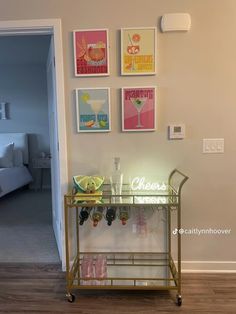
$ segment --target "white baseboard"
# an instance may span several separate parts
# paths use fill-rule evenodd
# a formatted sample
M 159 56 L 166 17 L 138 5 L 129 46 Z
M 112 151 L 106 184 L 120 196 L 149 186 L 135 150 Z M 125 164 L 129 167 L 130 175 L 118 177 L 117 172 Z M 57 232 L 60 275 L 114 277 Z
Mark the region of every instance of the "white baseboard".
M 236 261 L 182 261 L 181 265 L 182 267 L 182 272 L 185 273 L 236 273 Z

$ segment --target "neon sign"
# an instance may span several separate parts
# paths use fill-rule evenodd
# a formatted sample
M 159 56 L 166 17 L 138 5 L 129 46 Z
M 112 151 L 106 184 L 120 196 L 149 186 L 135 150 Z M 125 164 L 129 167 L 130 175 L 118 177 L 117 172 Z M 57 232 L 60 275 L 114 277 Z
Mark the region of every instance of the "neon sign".
M 160 182 L 147 182 L 145 178 L 146 177 L 136 177 L 132 180 L 131 185 L 131 190 L 136 191 L 165 191 L 167 190 L 167 186 L 164 182 L 158 183 Z

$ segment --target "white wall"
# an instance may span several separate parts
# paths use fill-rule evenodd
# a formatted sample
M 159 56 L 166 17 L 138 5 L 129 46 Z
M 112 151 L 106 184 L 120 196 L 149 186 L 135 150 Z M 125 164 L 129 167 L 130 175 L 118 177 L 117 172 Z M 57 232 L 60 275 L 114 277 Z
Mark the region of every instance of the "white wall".
M 206 235 L 198 236 L 183 236 L 183 261 L 221 261 L 222 264 L 211 264 L 212 268 L 228 268 L 226 261 L 236 261 L 236 253 L 234 249 L 236 238 L 235 230 L 236 225 L 235 216 L 236 169 L 235 165 L 236 155 L 235 143 L 236 125 L 235 121 L 236 111 L 236 95 L 235 91 L 236 77 L 236 46 L 235 37 L 236 21 L 235 17 L 236 5 L 235 0 L 145 0 L 123 0 L 116 2 L 105 0 L 96 1 L 76 0 L 67 1 L 59 0 L 23 1 L 11 0 L 2 0 L 0 16 L 1 20 L 48 18 L 58 17 L 62 19 L 67 113 L 67 133 L 70 176 L 83 173 L 99 173 L 108 175 L 111 168 L 111 158 L 115 155 L 119 154 L 126 177 L 141 174 L 157 178 L 165 176 L 173 168 L 177 167 L 187 174 L 190 178 L 183 190 L 183 227 L 188 228 L 231 228 L 231 234 L 227 236 Z M 188 33 L 162 33 L 158 29 L 158 76 L 120 77 L 119 72 L 119 28 L 124 27 L 149 26 L 159 26 L 160 18 L 163 14 L 173 12 L 189 12 L 192 18 L 192 30 Z M 110 33 L 111 77 L 87 78 L 75 78 L 73 74 L 73 59 L 72 30 L 81 28 L 108 28 Z M 121 105 L 119 89 L 123 86 L 158 85 L 158 108 L 157 113 L 158 131 L 150 133 L 122 133 L 120 119 Z M 111 87 L 112 122 L 112 132 L 107 134 L 76 134 L 74 89 L 78 87 L 104 87 Z M 202 139 L 209 137 L 225 137 L 225 153 L 216 155 L 202 155 Z M 183 141 L 167 141 L 167 125 L 172 122 L 182 122 L 186 124 L 187 138 Z M 192 268 L 205 267 L 193 263 Z

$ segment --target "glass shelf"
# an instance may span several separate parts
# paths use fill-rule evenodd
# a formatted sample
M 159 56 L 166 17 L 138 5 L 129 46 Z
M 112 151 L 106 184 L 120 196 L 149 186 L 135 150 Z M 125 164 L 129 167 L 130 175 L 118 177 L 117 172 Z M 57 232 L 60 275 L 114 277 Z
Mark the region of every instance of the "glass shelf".
M 179 201 L 179 194 L 174 190 L 170 187 L 167 186 L 167 191 L 128 191 L 126 184 L 125 188 L 124 188 L 121 195 L 115 195 L 111 194 L 109 185 L 104 185 L 102 192 L 91 194 L 85 194 L 78 196 L 72 193 L 65 195 L 65 202 L 68 207 L 74 207 L 75 205 L 79 206 L 86 203 L 86 206 L 91 207 L 101 204 L 103 206 L 119 206 L 132 205 L 136 206 L 151 205 L 159 205 L 159 209 L 161 209 L 161 206 L 170 205 L 175 209 L 177 208 Z
M 160 253 L 148 252 L 144 253 L 116 252 L 112 253 L 108 252 L 81 252 L 75 260 L 70 273 L 74 274 L 72 283 L 74 288 L 89 289 L 87 288 L 100 289 L 108 288 L 111 289 L 126 289 L 130 287 L 138 289 L 160 289 L 168 287 L 170 289 L 176 289 L 177 281 L 178 283 L 177 272 L 174 263 L 169 253 Z M 84 255 L 91 255 L 95 258 L 99 255 L 105 255 L 107 262 L 107 277 L 103 279 L 99 278 L 81 278 L 79 272 L 82 260 Z

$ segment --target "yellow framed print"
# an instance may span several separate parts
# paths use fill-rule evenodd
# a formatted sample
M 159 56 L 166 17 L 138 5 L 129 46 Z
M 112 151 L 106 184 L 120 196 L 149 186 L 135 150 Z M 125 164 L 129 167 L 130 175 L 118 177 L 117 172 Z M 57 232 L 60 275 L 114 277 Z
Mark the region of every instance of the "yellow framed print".
M 121 75 L 156 75 L 156 48 L 157 44 L 156 41 L 157 27 L 145 27 L 143 28 L 125 28 L 121 29 Z

